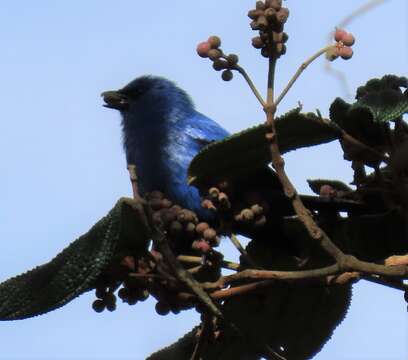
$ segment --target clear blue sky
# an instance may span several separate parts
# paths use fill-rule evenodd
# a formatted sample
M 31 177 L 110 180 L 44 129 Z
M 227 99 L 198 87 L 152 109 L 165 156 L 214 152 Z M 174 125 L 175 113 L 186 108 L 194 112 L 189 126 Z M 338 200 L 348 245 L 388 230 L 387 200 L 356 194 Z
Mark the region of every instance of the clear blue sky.
M 174 80 L 191 94 L 199 110 L 215 119 L 232 132 L 263 121 L 262 111 L 239 76 L 229 83 L 222 82 L 209 63 L 195 55 L 195 44 L 213 34 L 221 35 L 225 51 L 237 53 L 256 83 L 262 88 L 265 83 L 266 63 L 248 43 L 254 34 L 249 28 L 246 13 L 254 1 L 140 1 L 122 0 L 54 1 L 50 0 L 26 1 L 0 1 L 0 105 L 0 199 L 0 281 L 47 261 L 88 229 L 109 210 L 118 198 L 131 193 L 122 149 L 118 114 L 103 107 L 99 94 L 105 90 L 119 88 L 135 77 L 146 73 L 162 75 Z M 143 359 L 152 352 L 178 338 L 198 321 L 197 314 L 190 312 L 176 316 L 158 317 L 151 301 L 132 307 L 120 304 L 114 313 L 95 314 L 90 307 L 95 296 L 90 292 L 57 311 L 29 320 L 0 323 L 0 360 L 74 360 Z M 402 293 L 361 282 L 355 288 L 352 306 L 346 319 L 338 328 L 331 341 L 315 359 L 352 360 L 402 360 L 408 358 L 408 318 Z M 346 74 L 352 89 L 369 79 L 389 73 L 408 75 L 408 6 L 406 0 L 391 0 L 356 20 L 348 27 L 357 36 L 353 60 L 335 62 L 334 67 Z M 288 1 L 291 13 L 286 29 L 289 34 L 288 51 L 278 68 L 277 87 L 281 89 L 303 59 L 325 44 L 328 32 L 346 15 L 366 1 L 357 0 L 325 1 Z M 337 145 L 332 144 L 313 150 L 290 154 L 287 159 L 287 168 L 300 190 L 307 193 L 306 178 L 338 178 L 348 182 L 352 179 L 349 164 L 343 161 Z M 343 89 L 337 80 L 324 71 L 323 61 L 316 61 L 282 103 L 281 112 L 291 109 L 301 100 L 306 111 L 318 109 L 327 115 L 329 103 L 336 97 L 344 95 Z

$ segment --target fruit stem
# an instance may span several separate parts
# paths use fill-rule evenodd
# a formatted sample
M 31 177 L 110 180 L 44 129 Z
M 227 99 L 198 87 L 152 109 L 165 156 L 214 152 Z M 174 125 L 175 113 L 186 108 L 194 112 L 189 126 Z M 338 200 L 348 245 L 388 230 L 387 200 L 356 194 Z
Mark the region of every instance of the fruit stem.
M 288 92 L 299 77 L 308 66 L 315 60 L 319 57 L 324 54 L 329 50 L 336 46 L 336 44 L 331 44 L 323 48 L 318 51 L 304 62 L 302 63 L 294 75 L 290 80 L 282 92 L 277 98 L 274 103 L 275 107 L 279 104 Z

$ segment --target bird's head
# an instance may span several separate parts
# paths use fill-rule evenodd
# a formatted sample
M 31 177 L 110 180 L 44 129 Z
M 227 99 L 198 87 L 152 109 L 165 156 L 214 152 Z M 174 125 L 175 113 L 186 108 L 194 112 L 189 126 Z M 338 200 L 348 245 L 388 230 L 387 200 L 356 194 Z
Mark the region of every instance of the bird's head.
M 164 78 L 156 76 L 142 76 L 132 81 L 120 90 L 112 91 L 106 91 L 101 94 L 105 102 L 104 107 L 116 109 L 120 111 L 125 122 L 129 121 L 141 120 L 144 118 L 151 120 L 156 119 L 162 119 L 167 118 L 169 114 L 177 110 L 191 111 L 193 107 L 192 101 L 185 91 L 176 86 L 174 83 Z

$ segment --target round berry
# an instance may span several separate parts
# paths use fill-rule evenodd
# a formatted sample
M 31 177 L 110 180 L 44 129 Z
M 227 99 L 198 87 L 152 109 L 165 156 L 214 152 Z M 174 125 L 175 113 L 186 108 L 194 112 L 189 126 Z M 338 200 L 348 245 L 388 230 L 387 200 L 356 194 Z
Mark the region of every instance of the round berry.
M 103 300 L 95 300 L 92 304 L 92 306 L 93 310 L 97 312 L 97 313 L 101 313 L 105 308 L 105 304 Z
M 217 36 L 210 36 L 207 41 L 210 44 L 211 48 L 216 49 L 216 48 L 220 47 L 221 43 L 221 39 Z
M 346 35 L 344 35 L 342 41 L 344 45 L 349 46 L 353 46 L 355 42 L 355 37 L 350 33 L 346 33 Z
M 109 303 L 107 304 L 106 305 L 106 309 L 111 312 L 115 311 L 116 309 L 116 303 Z
M 155 310 L 157 313 L 158 314 L 163 316 L 166 315 L 170 312 L 170 308 L 168 304 L 163 302 L 157 302 L 155 306 Z
M 282 0 L 269 0 L 267 6 L 268 4 L 268 7 L 272 8 L 278 11 L 281 9 L 282 5 Z
M 266 17 L 268 20 L 272 20 L 272 21 L 276 20 L 276 10 L 272 8 L 268 8 L 265 12 L 266 13 L 264 13 Z
M 197 53 L 199 56 L 204 58 L 208 57 L 208 54 L 211 49 L 211 45 L 207 42 L 201 42 L 197 47 L 196 49 Z
M 218 71 L 229 68 L 228 67 L 228 63 L 224 60 L 218 59 L 213 62 L 213 68 L 217 71 Z
M 222 54 L 220 50 L 216 49 L 211 49 L 208 53 L 208 57 L 213 61 L 218 59 L 220 58 Z
M 172 202 L 170 200 L 166 199 L 162 199 L 161 202 L 161 207 L 164 208 L 170 208 L 172 206 Z
M 222 80 L 227 81 L 231 81 L 234 76 L 234 75 L 231 70 L 226 70 L 222 72 L 221 76 Z
M 124 301 L 125 300 L 129 297 L 130 293 L 129 289 L 127 288 L 121 288 L 118 292 L 118 297 Z
M 408 290 L 406 290 L 404 294 L 404 298 L 407 303 L 408 303 Z
M 227 60 L 229 65 L 232 66 L 237 65 L 237 64 L 239 60 L 238 56 L 235 54 L 231 54 L 227 56 Z
M 261 37 L 257 36 L 252 39 L 252 45 L 254 48 L 259 49 L 263 48 L 265 45 L 265 44 Z
M 266 58 L 270 57 L 269 56 L 269 52 L 267 47 L 263 47 L 261 50 L 261 55 Z
M 276 21 L 280 24 L 285 24 L 289 16 L 289 10 L 286 8 L 281 8 L 276 14 Z
M 266 7 L 264 2 L 262 1 L 257 1 L 256 4 L 256 9 L 259 10 L 265 10 Z
M 341 29 L 336 29 L 334 34 L 334 38 L 336 42 L 344 41 L 343 40 L 343 39 L 347 34 L 347 32 L 345 30 Z
M 255 216 L 252 210 L 250 209 L 243 209 L 241 212 L 241 219 L 245 222 L 251 222 L 253 220 Z
M 350 59 L 353 55 L 353 51 L 351 47 L 346 47 L 348 46 L 344 47 L 343 47 L 338 50 L 338 55 L 342 57 L 345 61 L 346 60 Z
M 197 225 L 195 229 L 198 234 L 200 234 L 205 233 L 203 232 L 209 228 L 209 224 L 205 222 L 201 222 L 198 224 Z

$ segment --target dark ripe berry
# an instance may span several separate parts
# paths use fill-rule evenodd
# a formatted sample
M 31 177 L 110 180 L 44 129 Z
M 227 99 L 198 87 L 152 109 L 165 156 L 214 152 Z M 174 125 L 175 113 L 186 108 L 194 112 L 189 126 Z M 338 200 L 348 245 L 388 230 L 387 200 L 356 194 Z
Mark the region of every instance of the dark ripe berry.
M 160 210 L 162 207 L 162 199 L 154 198 L 149 201 L 149 203 L 150 205 L 153 210 Z
M 103 300 L 95 300 L 92 304 L 92 306 L 93 310 L 97 312 L 97 313 L 101 313 L 105 308 L 105 304 Z
M 241 212 L 241 217 L 242 221 L 247 222 L 251 222 L 254 218 L 255 216 L 251 209 L 243 209 Z
M 170 312 L 170 308 L 168 304 L 163 302 L 157 302 L 155 306 L 155 310 L 157 313 L 158 314 L 163 316 L 166 315 Z
M 179 307 L 174 306 L 171 308 L 171 312 L 176 315 L 180 313 L 180 311 L 181 311 Z
M 217 71 L 218 71 L 229 68 L 228 67 L 228 65 L 227 61 L 219 59 L 213 62 L 213 68 Z
M 251 29 L 255 31 L 260 29 L 259 24 L 258 26 L 258 22 L 257 20 L 253 20 L 250 24 Z
M 208 57 L 212 60 L 214 61 L 215 60 L 219 59 L 222 55 L 221 51 L 217 49 L 211 49 L 208 53 Z
M 116 309 L 116 303 L 108 303 L 110 304 L 106 304 L 106 309 L 111 312 L 115 311 Z
M 211 45 L 207 42 L 202 42 L 198 44 L 196 49 L 197 53 L 199 56 L 204 58 L 208 57 L 208 53 L 211 49 Z
M 231 70 L 226 70 L 222 72 L 222 76 L 221 76 L 224 81 L 231 81 L 233 78 L 233 74 Z
M 255 20 L 261 15 L 262 15 L 263 12 L 259 10 L 255 9 L 253 9 L 248 11 L 248 17 L 253 20 Z
M 105 287 L 100 287 L 95 290 L 95 296 L 99 299 L 103 299 L 106 295 L 107 292 Z
M 259 17 L 257 21 L 259 30 L 264 31 L 266 30 L 269 24 L 267 18 L 263 15 Z
M 348 35 L 347 34 L 347 32 L 345 30 L 341 29 L 336 29 L 334 34 L 334 38 L 336 42 L 344 41 L 343 40 L 344 36 Z
M 234 66 L 237 65 L 237 64 L 239 60 L 238 56 L 235 54 L 231 54 L 227 56 L 227 61 L 230 66 Z
M 144 290 L 138 292 L 137 296 L 136 297 L 137 300 L 142 302 L 148 299 L 149 295 L 149 294 L 148 290 L 144 289 Z
M 286 32 L 282 32 L 282 43 L 286 43 L 288 41 L 289 37 L 287 33 Z
M 178 221 L 172 221 L 169 228 L 170 235 L 178 235 L 182 232 L 183 228 L 182 224 Z
M 214 241 L 217 235 L 216 231 L 210 227 L 203 232 L 203 235 L 204 239 L 211 242 L 212 241 Z
M 116 297 L 113 293 L 109 292 L 106 296 L 104 300 L 107 307 L 110 305 L 115 304 L 116 304 Z
M 353 46 L 355 42 L 355 40 L 354 36 L 350 33 L 346 33 L 346 35 L 344 35 L 342 41 L 344 45 L 349 46 Z
M 201 234 L 205 233 L 203 232 L 209 228 L 209 224 L 205 222 L 200 222 L 195 228 L 196 232 L 201 235 Z
M 281 9 L 282 5 L 282 0 L 268 0 L 268 4 L 267 2 L 268 7 L 272 8 L 278 11 Z
M 172 202 L 170 200 L 166 199 L 162 199 L 161 202 L 161 207 L 164 208 L 170 208 L 172 206 Z
M 267 47 L 263 47 L 261 50 L 261 55 L 266 58 L 270 57 L 269 56 L 269 52 Z
M 276 10 L 272 8 L 268 8 L 265 12 L 265 14 L 264 12 L 266 18 L 270 21 L 275 21 L 276 19 Z
M 207 41 L 210 44 L 211 48 L 216 49 L 216 48 L 220 47 L 221 43 L 221 39 L 217 36 L 210 36 Z
M 126 301 L 127 304 L 133 306 L 131 305 L 136 305 L 138 301 L 135 297 L 131 296 L 127 298 Z
M 261 37 L 257 36 L 252 39 L 252 45 L 254 48 L 259 49 L 263 48 L 265 45 L 265 44 Z
M 346 60 L 350 59 L 353 55 L 353 51 L 351 47 L 343 47 L 338 50 L 338 55 L 342 57 L 345 61 Z
M 280 24 L 285 24 L 289 16 L 289 10 L 286 8 L 281 8 L 276 14 L 276 21 Z
M 262 1 L 257 1 L 256 4 L 256 9 L 261 10 L 265 10 L 266 7 L 264 2 Z
M 127 288 L 123 288 L 125 287 L 121 288 L 118 292 L 118 297 L 123 300 L 127 299 L 128 298 L 130 294 L 130 290 Z
M 404 294 L 404 298 L 407 303 L 408 303 L 408 290 L 406 290 Z

